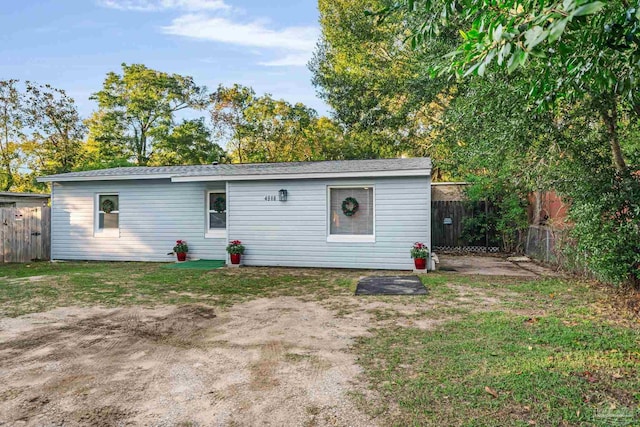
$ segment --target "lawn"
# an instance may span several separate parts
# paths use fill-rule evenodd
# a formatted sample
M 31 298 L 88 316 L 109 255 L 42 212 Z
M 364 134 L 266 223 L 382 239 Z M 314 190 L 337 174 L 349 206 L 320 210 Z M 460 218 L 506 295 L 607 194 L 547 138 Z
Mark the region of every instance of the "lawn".
M 348 336 L 350 324 L 362 323 L 366 332 L 352 332 L 347 350 L 363 369 L 347 394 L 356 408 L 378 425 L 524 426 L 591 425 L 640 425 L 640 324 L 615 293 L 592 283 L 572 279 L 550 278 L 533 281 L 500 277 L 467 277 L 445 272 L 425 275 L 423 280 L 431 294 L 418 297 L 353 297 L 356 281 L 363 271 L 253 268 L 207 271 L 166 269 L 162 265 L 142 263 L 37 263 L 2 267 L 0 274 L 0 319 L 67 306 L 104 307 L 152 306 L 200 304 L 226 311 L 265 298 L 292 297 L 278 317 L 296 308 L 292 300 L 329 313 L 309 335 L 320 335 L 324 329 L 338 328 L 335 337 Z M 313 359 L 315 368 L 327 365 L 322 352 L 311 354 L 286 343 L 286 335 L 293 325 L 282 329 L 284 344 L 268 343 L 267 359 L 258 365 L 263 381 L 265 369 L 275 376 L 285 364 L 305 366 Z M 328 420 L 321 405 L 309 403 L 304 411 L 310 425 L 341 424 L 340 419 Z M 246 306 L 241 317 L 256 312 L 258 306 Z M 277 390 L 283 379 L 274 379 L 269 390 Z M 277 361 L 278 348 L 289 349 Z M 264 312 L 278 310 L 278 306 L 269 306 Z

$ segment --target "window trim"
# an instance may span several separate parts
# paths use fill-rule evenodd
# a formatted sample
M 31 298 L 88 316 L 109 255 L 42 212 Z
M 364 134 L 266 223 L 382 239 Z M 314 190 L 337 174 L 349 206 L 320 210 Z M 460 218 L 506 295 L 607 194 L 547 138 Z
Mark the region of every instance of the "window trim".
M 120 205 L 120 192 L 102 192 L 100 193 L 96 193 L 94 199 L 94 237 L 120 237 L 120 218 L 118 215 L 118 228 L 107 228 L 99 229 L 99 216 L 101 212 L 99 204 L 100 204 L 100 196 L 118 196 L 118 210 L 112 213 L 120 213 L 119 207 Z
M 205 238 L 221 239 L 222 238 L 226 239 L 229 215 L 228 214 L 228 205 L 227 192 L 223 189 L 216 190 L 207 190 L 205 196 Z M 211 194 L 221 194 L 225 196 L 225 200 L 227 203 L 226 215 L 225 228 L 215 229 L 210 229 L 210 214 L 211 212 L 209 202 Z
M 351 184 L 347 185 L 327 185 L 326 202 L 326 211 L 327 215 L 326 222 L 326 232 L 327 242 L 344 243 L 376 243 L 376 186 L 373 184 Z M 331 189 L 364 189 L 366 188 L 371 188 L 373 198 L 372 203 L 373 209 L 372 228 L 373 234 L 367 235 L 331 234 Z

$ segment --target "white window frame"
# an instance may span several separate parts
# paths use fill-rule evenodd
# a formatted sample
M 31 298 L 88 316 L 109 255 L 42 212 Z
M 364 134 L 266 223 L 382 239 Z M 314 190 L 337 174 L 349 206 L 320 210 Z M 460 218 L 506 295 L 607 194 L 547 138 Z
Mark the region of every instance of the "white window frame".
M 120 237 L 120 217 L 118 217 L 118 228 L 114 228 L 102 229 L 99 228 L 99 216 L 101 211 L 100 208 L 100 196 L 118 196 L 118 210 L 111 213 L 120 213 L 119 206 L 120 208 L 120 194 L 117 192 L 103 192 L 101 193 L 96 193 L 94 200 L 94 237 Z
M 327 223 L 327 242 L 358 243 L 374 243 L 376 240 L 376 190 L 375 185 L 369 184 L 353 184 L 351 185 L 333 185 L 327 186 L 327 196 L 326 201 Z M 348 235 L 344 234 L 336 235 L 331 235 L 331 189 L 367 189 L 372 187 L 373 202 L 372 200 L 373 211 L 372 226 L 373 234 L 369 235 Z
M 227 193 L 223 188 L 218 190 L 211 190 L 206 192 L 205 201 L 205 213 L 206 217 L 205 224 L 206 229 L 205 232 L 205 238 L 226 238 L 227 234 L 227 230 L 229 217 L 228 212 L 228 204 Z M 226 210 L 226 221 L 227 227 L 219 229 L 210 229 L 210 213 L 215 211 L 211 211 L 210 208 L 209 202 L 211 194 L 217 194 L 224 195 L 227 203 Z

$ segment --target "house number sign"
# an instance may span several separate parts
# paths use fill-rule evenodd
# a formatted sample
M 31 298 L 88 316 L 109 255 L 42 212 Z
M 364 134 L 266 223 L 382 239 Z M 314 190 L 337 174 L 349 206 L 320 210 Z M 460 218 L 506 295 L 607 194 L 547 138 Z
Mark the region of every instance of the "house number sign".
M 453 223 L 452 218 L 444 218 L 444 225 L 452 225 Z
M 276 195 L 265 195 L 264 200 L 267 201 L 278 201 L 278 196 Z

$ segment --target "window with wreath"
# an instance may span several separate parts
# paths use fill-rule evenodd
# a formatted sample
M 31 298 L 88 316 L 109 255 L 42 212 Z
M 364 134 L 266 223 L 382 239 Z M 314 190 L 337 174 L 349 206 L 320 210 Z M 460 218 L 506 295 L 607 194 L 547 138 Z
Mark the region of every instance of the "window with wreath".
M 374 241 L 374 189 L 371 185 L 366 187 L 329 187 L 329 240 L 344 241 Z
M 226 231 L 227 212 L 226 195 L 224 192 L 209 192 L 207 199 L 207 234 L 214 237 L 218 236 L 223 238 Z
M 100 233 L 102 232 L 117 231 L 119 228 L 119 196 L 116 194 L 99 194 L 97 197 L 97 217 L 96 232 Z

